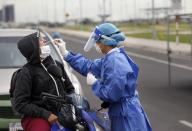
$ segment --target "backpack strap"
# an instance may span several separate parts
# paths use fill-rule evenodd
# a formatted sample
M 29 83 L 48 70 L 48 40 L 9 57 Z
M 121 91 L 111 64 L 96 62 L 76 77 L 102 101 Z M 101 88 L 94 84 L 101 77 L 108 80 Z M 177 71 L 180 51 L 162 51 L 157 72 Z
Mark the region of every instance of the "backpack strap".
M 10 98 L 11 103 L 13 112 L 15 116 L 22 117 L 22 114 L 18 113 L 15 109 L 15 104 L 14 91 L 16 87 L 15 88 L 16 84 L 16 83 L 18 75 L 21 71 L 22 70 L 25 68 L 25 69 L 29 70 L 29 73 L 32 79 L 33 82 L 33 75 L 32 71 L 33 73 L 32 68 L 30 65 L 28 67 L 26 63 L 25 65 L 14 72 L 11 79 L 10 88 L 9 90 Z
M 13 97 L 13 93 L 15 89 L 15 86 L 18 73 L 22 70 L 23 67 L 20 68 L 13 73 L 11 80 L 9 92 L 10 96 L 10 98 Z

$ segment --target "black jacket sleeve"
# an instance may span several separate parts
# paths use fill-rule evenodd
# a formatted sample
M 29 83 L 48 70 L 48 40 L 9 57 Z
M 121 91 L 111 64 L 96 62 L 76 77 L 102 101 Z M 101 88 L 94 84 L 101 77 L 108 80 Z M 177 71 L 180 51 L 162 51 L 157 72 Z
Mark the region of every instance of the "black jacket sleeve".
M 47 110 L 36 105 L 31 103 L 31 101 L 32 79 L 29 70 L 25 68 L 24 68 L 18 73 L 15 87 L 14 94 L 13 94 L 15 99 L 14 104 L 15 102 L 15 110 L 21 114 L 23 114 L 25 116 L 40 117 L 46 119 L 44 120 L 48 120 L 49 116 L 51 113 L 52 112 L 48 111 Z
M 57 65 L 62 69 L 62 73 L 63 77 L 65 80 L 64 82 L 65 86 L 64 88 L 66 89 L 64 89 L 67 93 L 71 94 L 69 93 L 74 93 L 75 91 L 75 89 L 68 76 L 65 70 L 63 65 L 61 63 L 57 62 Z

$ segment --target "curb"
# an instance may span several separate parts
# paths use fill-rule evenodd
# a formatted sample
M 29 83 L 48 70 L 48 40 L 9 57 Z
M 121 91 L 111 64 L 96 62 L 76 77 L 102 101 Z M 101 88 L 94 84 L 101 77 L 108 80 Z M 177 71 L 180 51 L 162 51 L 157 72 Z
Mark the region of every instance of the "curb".
M 125 42 L 124 46 L 129 47 L 135 48 L 148 51 L 156 52 L 166 54 L 167 52 L 167 42 L 165 41 L 156 40 L 152 40 L 140 38 L 128 37 Z M 182 55 L 191 56 L 191 46 L 190 44 L 182 43 L 178 44 L 180 45 L 176 45 L 176 43 L 172 42 L 170 42 L 170 48 L 173 54 L 178 55 Z M 46 30 L 52 32 L 57 31 L 63 34 L 70 35 L 78 37 L 82 37 L 88 39 L 89 35 L 90 37 L 91 32 L 79 31 L 66 29 L 56 28 L 46 28 Z

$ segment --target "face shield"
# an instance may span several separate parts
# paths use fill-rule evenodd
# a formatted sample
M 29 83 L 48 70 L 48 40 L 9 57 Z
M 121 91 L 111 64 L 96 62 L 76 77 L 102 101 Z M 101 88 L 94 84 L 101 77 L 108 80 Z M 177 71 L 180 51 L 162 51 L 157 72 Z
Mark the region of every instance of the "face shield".
M 97 26 L 94 31 L 95 32 L 92 32 L 87 42 L 84 47 L 84 51 L 87 52 L 93 47 L 96 43 L 97 42 L 101 39 L 102 34 L 99 30 Z
M 119 33 L 119 31 L 118 31 L 114 33 L 110 34 L 111 35 L 109 36 L 107 35 L 103 35 L 99 29 L 98 28 L 97 26 L 94 31 L 95 32 L 92 32 L 87 42 L 84 47 L 84 51 L 87 52 L 97 43 L 95 42 L 101 42 L 106 45 L 114 45 L 114 43 L 117 43 L 115 39 L 111 38 L 112 37 L 109 37 L 114 34 Z

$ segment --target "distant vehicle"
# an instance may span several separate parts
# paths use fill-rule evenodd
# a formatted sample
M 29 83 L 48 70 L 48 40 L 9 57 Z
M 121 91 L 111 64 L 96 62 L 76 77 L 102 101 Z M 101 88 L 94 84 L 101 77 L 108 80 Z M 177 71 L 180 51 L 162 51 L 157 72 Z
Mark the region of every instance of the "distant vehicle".
M 21 39 L 23 37 L 32 33 L 36 32 L 36 30 L 28 29 L 0 29 L 0 130 L 9 128 L 9 123 L 14 123 L 20 120 L 15 117 L 13 113 L 11 108 L 11 104 L 9 98 L 9 93 L 10 83 L 11 77 L 14 71 L 21 67 L 26 63 L 26 60 L 21 54 L 17 48 L 17 41 Z M 75 92 L 78 94 L 82 94 L 81 86 L 77 78 L 72 72 L 72 70 L 63 59 L 59 51 L 52 41 L 54 40 L 52 38 L 47 32 L 43 31 L 42 32 L 46 37 L 47 43 L 50 45 L 51 49 L 51 55 L 54 59 L 59 61 L 63 64 L 66 71 L 75 88 Z
M 80 23 L 86 25 L 86 24 L 90 24 L 94 23 L 92 19 L 86 18 L 84 18 L 84 19 L 80 21 Z

